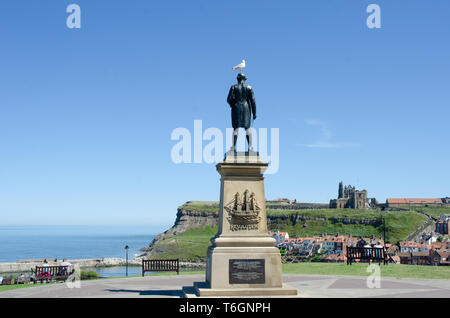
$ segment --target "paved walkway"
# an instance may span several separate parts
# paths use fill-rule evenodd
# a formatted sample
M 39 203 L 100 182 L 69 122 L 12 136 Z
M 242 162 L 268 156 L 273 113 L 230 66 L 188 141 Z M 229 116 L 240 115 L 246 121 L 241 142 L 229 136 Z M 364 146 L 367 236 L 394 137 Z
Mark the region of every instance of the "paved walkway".
M 342 297 L 346 298 L 363 297 L 383 297 L 387 298 L 402 297 L 430 297 L 434 298 L 441 297 L 450 298 L 450 280 L 426 279 L 406 279 L 382 278 L 380 288 L 367 288 L 366 277 L 290 274 L 282 276 L 284 281 L 287 285 L 298 288 L 300 297 Z M 72 297 L 98 297 L 102 298 L 115 297 L 183 297 L 182 287 L 192 286 L 194 281 L 204 281 L 204 275 L 175 275 L 173 276 L 153 276 L 97 280 L 93 281 L 83 281 L 80 288 L 69 288 L 62 283 L 36 287 L 24 288 L 8 291 L 0 292 L 0 298 L 23 297 L 63 298 Z

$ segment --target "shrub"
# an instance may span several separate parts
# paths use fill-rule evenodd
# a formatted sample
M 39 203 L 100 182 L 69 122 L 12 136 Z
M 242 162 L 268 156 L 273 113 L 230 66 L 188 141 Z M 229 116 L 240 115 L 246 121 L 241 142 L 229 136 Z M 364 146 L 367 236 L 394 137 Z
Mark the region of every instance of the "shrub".
M 88 280 L 101 278 L 101 277 L 97 272 L 93 271 L 81 271 L 80 275 L 80 279 L 83 280 Z
M 321 262 L 322 260 L 322 256 L 318 254 L 316 254 L 309 260 L 312 262 Z

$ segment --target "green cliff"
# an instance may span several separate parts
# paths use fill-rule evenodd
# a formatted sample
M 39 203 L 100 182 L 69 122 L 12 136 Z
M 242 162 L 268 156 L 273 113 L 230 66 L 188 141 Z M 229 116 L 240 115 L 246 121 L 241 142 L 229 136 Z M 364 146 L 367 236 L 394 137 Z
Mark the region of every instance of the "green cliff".
M 379 210 L 329 209 L 322 208 L 314 209 L 293 209 L 267 204 L 266 209 L 269 230 L 288 232 L 291 237 L 319 235 L 326 233 L 368 237 L 373 236 L 382 237 L 384 228 L 383 217 L 386 221 L 386 242 L 395 243 L 402 240 L 415 231 L 427 221 L 427 216 L 413 211 L 389 211 L 384 214 Z M 206 256 L 206 250 L 210 244 L 210 238 L 217 234 L 218 214 L 219 206 L 217 202 L 189 201 L 178 208 L 176 220 L 174 226 L 154 239 L 147 248 L 143 249 L 149 258 L 179 258 L 185 260 L 204 260 Z

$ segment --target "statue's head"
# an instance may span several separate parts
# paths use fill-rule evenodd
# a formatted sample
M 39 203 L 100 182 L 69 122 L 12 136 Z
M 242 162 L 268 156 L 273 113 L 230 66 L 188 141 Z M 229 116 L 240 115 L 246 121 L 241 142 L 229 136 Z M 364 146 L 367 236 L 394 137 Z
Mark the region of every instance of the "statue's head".
M 247 79 L 244 73 L 240 72 L 237 76 L 237 79 L 239 83 L 243 81 L 247 80 Z

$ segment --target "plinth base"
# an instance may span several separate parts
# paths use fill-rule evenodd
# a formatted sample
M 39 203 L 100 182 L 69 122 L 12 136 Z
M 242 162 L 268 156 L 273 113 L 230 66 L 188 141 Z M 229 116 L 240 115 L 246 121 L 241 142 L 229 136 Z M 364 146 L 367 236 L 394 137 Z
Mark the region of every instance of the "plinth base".
M 281 288 L 283 284 L 280 252 L 273 244 L 274 239 L 269 237 L 250 237 L 248 238 L 237 238 L 233 239 L 217 238 L 213 242 L 217 244 L 226 244 L 229 246 L 220 246 L 210 247 L 207 252 L 206 282 L 212 289 L 229 289 L 276 288 Z M 267 246 L 269 244 L 273 246 Z M 225 242 L 220 241 L 225 240 Z
M 296 296 L 298 292 L 296 288 L 290 288 L 284 285 L 282 279 L 282 268 L 280 252 L 275 246 L 276 240 L 268 235 L 267 228 L 267 219 L 265 207 L 264 182 L 263 174 L 269 163 L 262 162 L 256 152 L 242 153 L 232 153 L 228 152 L 223 162 L 218 163 L 216 167 L 221 176 L 221 189 L 219 215 L 219 230 L 217 234 L 211 241 L 212 245 L 208 248 L 207 255 L 206 281 L 195 285 L 193 289 L 196 296 L 203 297 L 283 297 Z
M 185 291 L 185 297 L 191 298 L 192 297 L 211 297 L 209 298 L 218 297 L 298 297 L 297 294 L 298 293 L 297 289 L 289 287 L 285 285 L 280 288 L 266 288 L 268 287 L 260 288 L 228 288 L 224 289 L 212 288 L 205 282 L 194 282 L 194 294 L 190 294 Z

